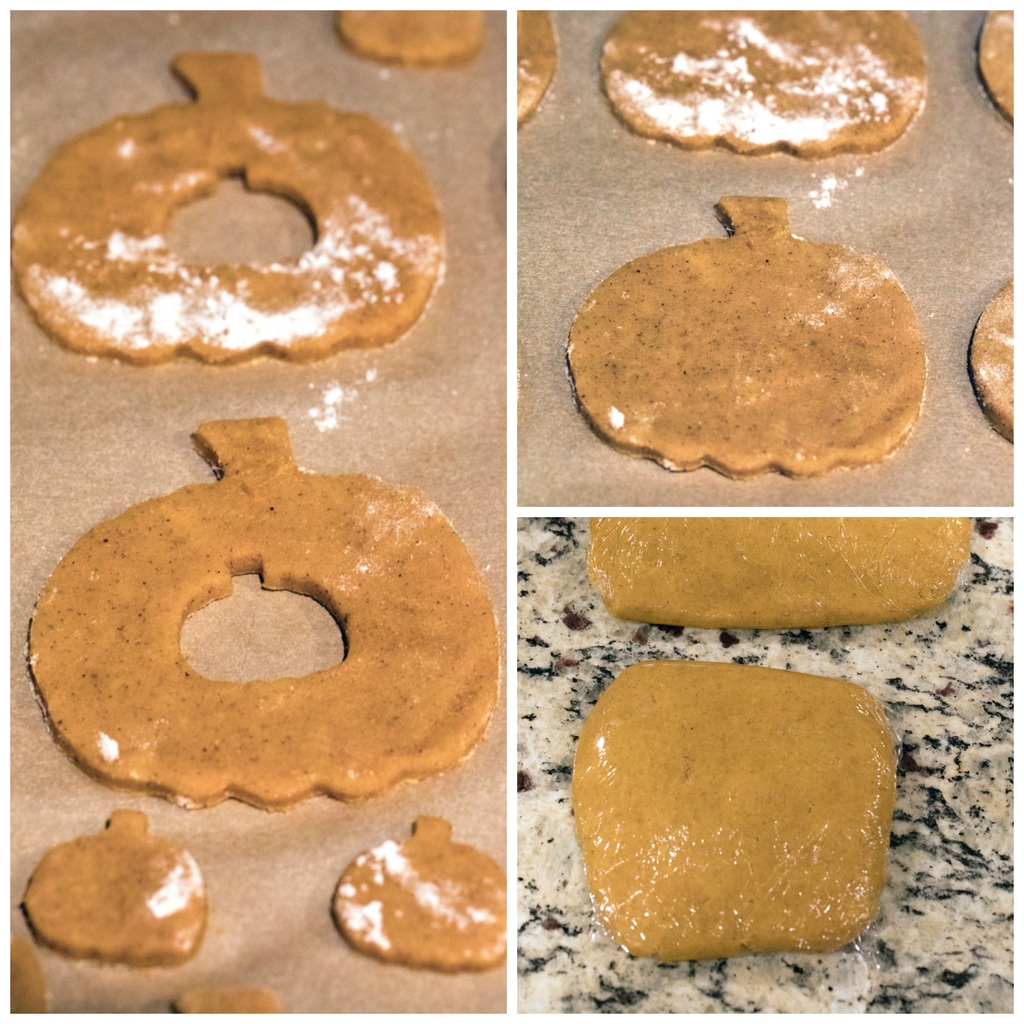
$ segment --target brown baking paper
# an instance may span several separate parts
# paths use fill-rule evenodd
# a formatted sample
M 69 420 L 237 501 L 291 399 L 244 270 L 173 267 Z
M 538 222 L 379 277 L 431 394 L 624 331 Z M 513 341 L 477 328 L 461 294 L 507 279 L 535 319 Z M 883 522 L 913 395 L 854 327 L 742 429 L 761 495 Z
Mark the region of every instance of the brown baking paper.
M 85 776 L 53 743 L 31 692 L 24 643 L 34 602 L 54 565 L 85 530 L 140 501 L 213 476 L 191 445 L 190 432 L 207 419 L 274 415 L 287 418 L 297 464 L 316 473 L 362 472 L 421 489 L 450 517 L 484 575 L 499 623 L 504 623 L 505 397 L 505 14 L 488 13 L 483 52 L 464 68 L 410 71 L 360 60 L 340 46 L 329 12 L 16 12 L 12 18 L 12 201 L 15 205 L 56 145 L 119 115 L 187 98 L 168 68 L 174 54 L 188 49 L 243 50 L 259 55 L 267 95 L 284 100 L 322 100 L 338 109 L 369 113 L 397 133 L 422 163 L 439 200 L 446 237 L 446 272 L 423 318 L 404 338 L 382 349 L 349 352 L 306 366 L 267 360 L 223 369 L 184 360 L 145 369 L 69 353 L 40 330 L 17 293 L 12 296 L 12 417 L 11 934 L 28 933 L 18 906 L 31 871 L 47 848 L 99 830 L 114 808 L 144 809 L 153 832 L 191 850 L 207 880 L 211 909 L 209 930 L 197 956 L 181 968 L 143 970 L 75 962 L 40 949 L 52 1012 L 165 1012 L 178 994 L 194 987 L 267 986 L 277 991 L 286 1012 L 504 1011 L 505 970 L 449 976 L 380 964 L 348 949 L 330 919 L 331 896 L 341 871 L 354 856 L 388 839 L 403 840 L 418 814 L 450 819 L 456 841 L 473 844 L 506 865 L 505 692 L 481 745 L 464 764 L 442 775 L 355 805 L 315 798 L 283 813 L 266 813 L 234 801 L 192 812 L 159 799 L 116 792 Z M 171 240 L 189 255 L 241 259 L 294 257 L 312 242 L 307 224 L 279 199 L 249 196 L 230 181 L 216 198 L 188 209 L 172 225 Z M 186 629 L 186 652 L 242 679 L 260 673 L 254 640 L 227 639 L 259 609 L 245 580 L 237 607 L 213 610 Z M 330 624 L 300 608 L 276 623 L 274 610 L 260 620 L 260 639 L 287 662 L 289 650 L 329 659 L 338 652 Z

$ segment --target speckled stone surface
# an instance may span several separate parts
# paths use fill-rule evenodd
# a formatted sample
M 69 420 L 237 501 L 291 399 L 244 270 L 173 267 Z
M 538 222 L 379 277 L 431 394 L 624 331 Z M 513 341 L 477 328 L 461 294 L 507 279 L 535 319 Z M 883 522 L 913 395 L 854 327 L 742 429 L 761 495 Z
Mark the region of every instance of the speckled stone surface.
M 518 758 L 518 1003 L 520 1012 L 1006 1012 L 1012 1011 L 1012 604 L 1012 519 L 980 520 L 973 525 L 971 560 L 948 601 L 926 616 L 902 624 L 795 631 L 686 629 L 618 621 L 608 614 L 586 576 L 587 519 L 523 519 L 519 521 Z M 768 954 L 705 962 L 664 963 L 630 957 L 595 925 L 571 811 L 572 764 L 579 728 L 604 688 L 628 665 L 650 657 L 731 661 L 846 678 L 886 701 L 903 743 L 886 887 L 878 920 L 854 943 L 833 954 Z

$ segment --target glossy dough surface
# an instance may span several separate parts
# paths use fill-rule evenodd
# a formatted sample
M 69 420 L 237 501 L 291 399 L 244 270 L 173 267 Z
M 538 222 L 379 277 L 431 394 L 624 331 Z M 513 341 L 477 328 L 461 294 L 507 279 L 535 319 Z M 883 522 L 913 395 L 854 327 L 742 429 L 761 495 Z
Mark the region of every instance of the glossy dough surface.
M 467 63 L 475 57 L 482 46 L 484 25 L 482 12 L 473 11 L 433 11 L 404 10 L 400 11 L 342 11 L 337 14 L 337 29 L 344 43 L 358 55 L 381 62 L 412 66 L 452 66 Z
M 236 362 L 265 354 L 293 360 L 315 360 L 343 348 L 380 346 L 404 334 L 424 311 L 442 266 L 442 223 L 430 185 L 417 162 L 388 129 L 366 115 L 337 112 L 321 102 L 279 102 L 263 95 L 258 60 L 249 54 L 186 53 L 175 58 L 174 71 L 197 92 L 197 102 L 168 104 L 142 114 L 126 115 L 68 141 L 58 148 L 20 202 L 14 220 L 12 260 L 20 289 L 42 326 L 73 351 L 153 364 L 184 354 L 212 363 Z M 205 265 L 185 261 L 168 248 L 166 234 L 175 208 L 216 191 L 220 179 L 241 173 L 250 189 L 283 195 L 303 207 L 315 224 L 316 244 L 296 261 L 274 263 Z
M 264 808 L 280 808 L 321 792 L 344 799 L 370 796 L 402 781 L 433 775 L 462 761 L 482 737 L 496 700 L 499 666 L 496 624 L 488 594 L 467 549 L 441 511 L 418 491 L 360 475 L 329 476 L 302 471 L 292 461 L 286 421 L 274 418 L 203 423 L 194 436 L 198 450 L 224 474 L 215 482 L 186 486 L 164 497 L 142 502 L 85 534 L 57 566 L 39 599 L 30 632 L 30 664 L 40 700 L 56 738 L 84 770 L 110 785 L 166 796 L 189 806 L 207 806 L 233 796 Z M 233 575 L 258 572 L 266 589 L 289 589 L 321 602 L 343 630 L 347 655 L 340 664 L 297 678 L 263 679 L 246 683 L 205 679 L 184 660 L 179 642 L 182 623 L 191 612 L 231 592 Z
M 334 895 L 333 912 L 338 929 L 353 948 L 384 961 L 448 972 L 486 970 L 504 963 L 506 952 L 506 877 L 492 858 L 468 845 L 451 842 L 451 825 L 442 818 L 423 816 L 416 818 L 411 837 L 400 844 L 390 840 L 356 858 L 343 872 Z
M 610 613 L 620 619 L 695 627 L 800 628 L 904 621 L 938 606 L 950 595 L 962 566 L 969 560 L 971 524 L 968 519 L 929 518 L 596 518 L 591 520 L 588 574 Z
M 796 477 L 816 476 L 840 467 L 864 466 L 885 458 L 903 443 L 919 416 L 925 381 L 925 347 L 911 304 L 891 271 L 879 260 L 838 245 L 809 242 L 791 235 L 785 199 L 735 196 L 721 199 L 717 211 L 733 235 L 666 248 L 624 264 L 596 287 L 577 314 L 568 342 L 568 362 L 580 410 L 600 437 L 619 451 L 650 458 L 675 471 L 709 466 L 730 477 L 743 478 L 774 470 Z
M 1014 11 L 991 11 L 986 15 L 978 45 L 978 64 L 982 80 L 993 102 L 1006 119 L 1013 123 L 1014 40 L 1013 35 Z
M 894 748 L 881 704 L 862 688 L 838 680 L 749 666 L 672 661 L 639 663 L 625 670 L 601 696 L 580 732 L 573 775 L 573 807 L 596 916 L 617 943 L 636 956 L 673 960 L 714 959 L 755 952 L 836 950 L 856 937 L 877 914 L 884 881 L 895 790 Z
M 741 153 L 761 153 L 783 150 L 805 157 L 825 157 L 835 153 L 876 151 L 902 135 L 925 98 L 925 61 L 920 41 L 911 21 L 900 12 L 840 11 L 631 12 L 619 17 L 604 46 L 601 61 L 602 84 L 617 115 L 638 133 L 696 149 L 720 145 Z
M 105 831 L 58 845 L 45 854 L 30 877 L 22 905 L 34 933 L 43 944 L 72 957 L 140 967 L 178 965 L 195 955 L 205 931 L 208 912 L 206 891 L 198 866 L 190 853 L 157 836 L 149 835 L 146 815 L 139 811 L 115 810 Z
M 1013 441 L 1014 381 L 1014 315 L 1013 282 L 1009 281 L 988 305 L 979 320 L 972 338 L 969 356 L 970 374 L 978 401 L 995 429 L 1008 440 Z
M 550 14 L 545 11 L 517 11 L 517 120 L 520 125 L 535 111 L 553 79 L 557 60 L 557 45 Z

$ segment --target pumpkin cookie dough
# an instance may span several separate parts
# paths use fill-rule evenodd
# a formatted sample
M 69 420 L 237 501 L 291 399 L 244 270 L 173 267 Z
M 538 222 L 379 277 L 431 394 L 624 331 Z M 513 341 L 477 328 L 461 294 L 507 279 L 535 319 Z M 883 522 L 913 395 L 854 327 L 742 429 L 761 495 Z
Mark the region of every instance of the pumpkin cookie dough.
M 24 912 L 39 942 L 70 957 L 141 967 L 179 965 L 196 954 L 207 925 L 207 897 L 200 871 L 191 854 L 163 839 L 148 834 L 147 816 L 139 811 L 119 810 L 112 812 L 106 831 L 58 845 L 44 855 L 30 878 L 23 900 Z
M 484 28 L 483 13 L 476 11 L 344 11 L 337 14 L 336 25 L 340 38 L 355 54 L 367 59 L 413 67 L 434 67 L 457 66 L 470 62 L 481 50 Z
M 180 1013 L 205 1013 L 209 1014 L 232 1013 L 282 1013 L 280 1002 L 276 994 L 268 989 L 252 988 L 235 988 L 233 989 L 197 989 L 188 991 L 174 1001 L 174 1009 Z
M 550 15 L 547 11 L 518 11 L 517 16 L 517 35 L 518 57 L 517 80 L 517 120 L 520 125 L 529 118 L 539 105 L 553 78 L 557 60 L 557 46 Z
M 820 158 L 843 152 L 869 152 L 884 148 L 903 134 L 924 100 L 926 71 L 923 51 L 916 30 L 905 14 L 889 11 L 796 11 L 654 12 L 632 11 L 621 16 L 609 34 L 601 58 L 602 84 L 615 112 L 635 132 L 698 150 L 718 145 L 749 155 L 784 150 L 802 157 Z
M 987 13 L 978 43 L 978 69 L 985 87 L 992 101 L 1003 116 L 1013 124 L 1013 52 L 1014 48 L 1013 35 L 1014 11 L 994 11 Z
M 903 444 L 919 416 L 925 381 L 925 350 L 911 303 L 890 270 L 877 259 L 834 244 L 815 244 L 790 234 L 786 201 L 778 198 L 732 196 L 721 199 L 716 209 L 731 236 L 666 248 L 634 260 L 616 270 L 589 295 L 572 326 L 566 355 L 579 408 L 597 434 L 618 451 L 653 459 L 672 471 L 708 466 L 737 480 L 773 470 L 795 477 L 813 477 L 841 467 L 858 467 L 881 461 Z
M 639 663 L 623 671 L 602 695 L 580 731 L 573 774 L 573 809 L 597 919 L 629 954 L 671 961 L 715 959 L 757 952 L 832 952 L 853 939 L 876 917 L 884 882 L 895 791 L 894 747 L 881 703 L 860 687 L 838 680 L 750 666 L 668 661 Z
M 969 355 L 970 375 L 978 401 L 995 429 L 1008 440 L 1013 441 L 1014 376 L 1014 321 L 1013 282 L 1009 281 L 991 301 L 980 318 L 973 335 Z
M 31 942 L 21 938 L 13 938 L 11 942 L 10 1009 L 11 1013 L 47 1013 L 47 1004 L 45 978 Z
M 232 796 L 266 809 L 283 808 L 319 793 L 349 799 L 371 796 L 402 782 L 436 774 L 464 760 L 483 736 L 497 697 L 499 662 L 496 624 L 488 594 L 468 551 L 442 512 L 418 491 L 360 475 L 327 476 L 304 471 L 293 463 L 285 420 L 267 419 L 205 422 L 197 430 L 194 443 L 221 478 L 140 503 L 87 532 L 58 564 L 39 599 L 29 634 L 30 665 L 38 696 L 56 739 L 83 769 L 108 785 L 167 797 L 186 806 L 209 806 Z M 288 589 L 319 601 L 340 625 L 347 655 L 341 663 L 304 676 L 243 682 L 205 679 L 183 658 L 178 637 L 188 614 L 231 593 L 233 575 L 259 573 L 266 589 Z
M 336 889 L 333 904 L 334 919 L 343 937 L 354 949 L 383 961 L 447 972 L 487 970 L 504 963 L 506 952 L 506 876 L 492 858 L 468 845 L 451 842 L 451 825 L 442 818 L 419 816 L 414 823 L 411 837 L 401 844 L 390 840 L 356 858 L 343 872 Z
M 185 53 L 174 58 L 173 69 L 196 94 L 195 103 L 171 103 L 142 114 L 123 116 L 60 146 L 23 197 L 14 218 L 12 259 L 19 288 L 42 326 L 71 350 L 149 365 L 184 354 L 210 363 L 230 363 L 267 355 L 293 360 L 316 360 L 344 348 L 384 346 L 408 331 L 424 311 L 442 267 L 442 223 L 430 185 L 417 162 L 388 129 L 364 114 L 340 113 L 319 102 L 290 103 L 264 96 L 257 57 L 240 53 Z M 166 236 L 174 209 L 215 191 L 221 178 L 241 173 L 251 189 L 280 194 L 303 207 L 316 225 L 314 247 L 292 262 L 206 265 L 185 261 L 168 248 Z
M 970 553 L 971 520 L 936 518 L 715 518 L 592 518 L 587 572 L 609 612 L 620 619 L 680 626 L 790 629 L 904 621 L 937 607 L 949 596 Z

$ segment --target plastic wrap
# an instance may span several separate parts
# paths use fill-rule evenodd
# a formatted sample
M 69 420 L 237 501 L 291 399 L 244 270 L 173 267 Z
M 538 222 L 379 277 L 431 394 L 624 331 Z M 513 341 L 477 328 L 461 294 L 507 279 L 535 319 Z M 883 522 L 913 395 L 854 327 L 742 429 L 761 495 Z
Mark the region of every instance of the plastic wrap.
M 670 960 L 697 960 L 773 951 L 831 952 L 854 939 L 876 917 L 883 887 L 895 795 L 895 752 L 882 704 L 861 687 L 839 680 L 752 666 L 675 661 L 647 662 L 627 667 L 601 697 L 583 727 L 577 747 L 573 779 L 573 807 L 596 917 L 620 945 L 633 955 Z
M 970 550 L 970 521 L 962 518 L 598 518 L 592 520 L 587 572 L 609 611 L 618 618 L 663 624 L 700 627 L 799 628 L 905 621 L 939 605 L 949 596 Z

